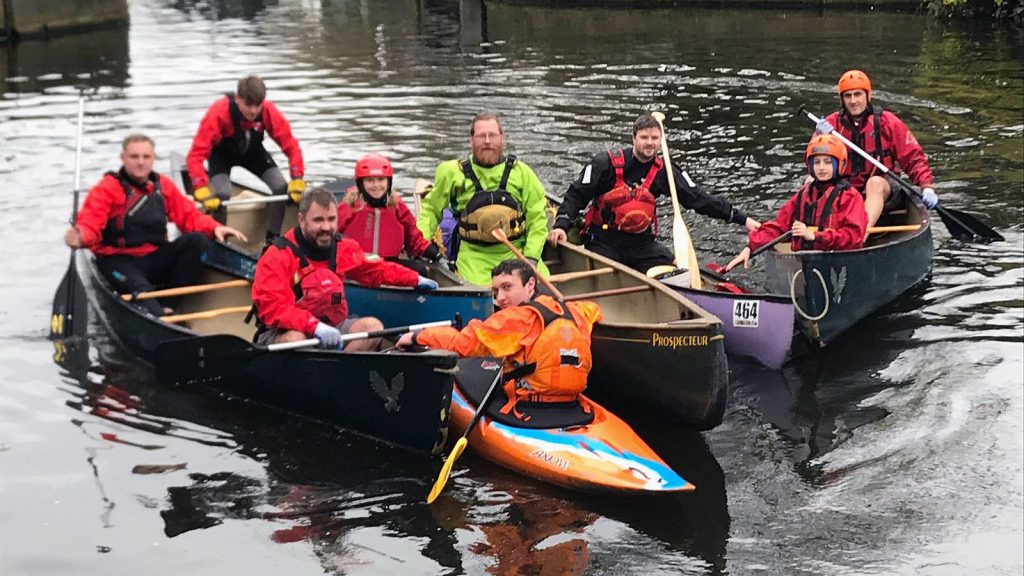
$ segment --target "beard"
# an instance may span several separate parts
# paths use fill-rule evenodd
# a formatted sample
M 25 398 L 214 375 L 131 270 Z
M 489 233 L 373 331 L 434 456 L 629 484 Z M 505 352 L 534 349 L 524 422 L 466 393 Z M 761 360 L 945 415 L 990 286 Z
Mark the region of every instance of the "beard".
M 502 155 L 502 149 L 500 148 L 478 148 L 473 150 L 473 157 L 477 164 L 484 167 L 489 167 L 497 165 Z

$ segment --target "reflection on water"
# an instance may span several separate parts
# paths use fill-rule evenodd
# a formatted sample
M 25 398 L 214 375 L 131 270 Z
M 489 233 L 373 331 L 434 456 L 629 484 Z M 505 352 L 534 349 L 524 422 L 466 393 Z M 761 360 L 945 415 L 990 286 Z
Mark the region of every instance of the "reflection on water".
M 94 558 L 134 557 L 141 572 L 184 566 L 204 572 L 406 574 L 552 573 L 807 574 L 833 573 L 936 574 L 940 565 L 964 573 L 1015 573 L 1024 560 L 1002 552 L 1019 549 L 1022 490 L 1022 387 L 1024 167 L 1020 95 L 1024 90 L 1020 34 L 969 25 L 931 24 L 915 15 L 757 10 L 539 8 L 456 0 L 216 1 L 147 0 L 131 3 L 132 26 L 0 48 L 0 188 L 0 242 L 19 247 L 32 234 L 38 249 L 8 253 L 0 277 L 0 341 L 0 466 L 3 470 L 0 569 L 14 573 L 100 573 Z M 759 218 L 770 216 L 791 193 L 802 171 L 800 152 L 812 127 L 791 113 L 801 102 L 820 114 L 835 108 L 834 78 L 854 63 L 869 69 L 878 101 L 907 121 L 930 155 L 943 204 L 975 213 L 1005 234 L 1007 242 L 983 247 L 954 241 L 937 225 L 934 270 L 930 280 L 821 353 L 802 357 L 778 373 L 735 361 L 731 367 L 732 399 L 723 425 L 701 436 L 641 413 L 620 413 L 675 469 L 699 487 L 695 493 L 655 499 L 581 495 L 547 487 L 465 455 L 439 504 L 428 508 L 422 498 L 437 474 L 434 463 L 410 461 L 407 453 L 199 389 L 160 389 L 148 370 L 110 344 L 95 323 L 93 348 L 70 346 L 65 353 L 66 377 L 56 376 L 44 335 L 52 293 L 68 260 L 58 239 L 66 221 L 74 166 L 75 98 L 82 87 L 88 96 L 82 164 L 84 184 L 116 166 L 117 144 L 126 133 L 142 129 L 156 137 L 158 153 L 184 152 L 206 107 L 246 73 L 261 73 L 301 142 L 312 183 L 349 174 L 356 158 L 373 150 L 393 157 L 398 190 L 410 190 L 415 176 L 430 176 L 438 161 L 466 154 L 468 121 L 482 109 L 503 114 L 508 149 L 524 158 L 557 196 L 596 151 L 628 142 L 630 123 L 641 110 L 666 109 L 671 149 L 699 184 L 726 195 Z M 686 214 L 701 260 L 725 262 L 744 242 L 740 229 Z M 763 284 L 760 264 L 737 279 Z M 664 205 L 661 231 L 671 231 L 668 204 Z M 51 485 L 62 485 L 61 505 L 53 504 Z M 13 517 L 39 519 L 12 529 Z M 868 61 L 849 60 L 871 46 Z

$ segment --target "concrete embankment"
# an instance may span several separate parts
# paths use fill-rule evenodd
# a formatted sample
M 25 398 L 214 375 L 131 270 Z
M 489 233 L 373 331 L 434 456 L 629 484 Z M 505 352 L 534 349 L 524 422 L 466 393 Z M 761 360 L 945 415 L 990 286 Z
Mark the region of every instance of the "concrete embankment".
M 0 39 L 9 42 L 19 38 L 47 36 L 67 31 L 118 23 L 126 23 L 129 18 L 127 0 L 0 0 Z

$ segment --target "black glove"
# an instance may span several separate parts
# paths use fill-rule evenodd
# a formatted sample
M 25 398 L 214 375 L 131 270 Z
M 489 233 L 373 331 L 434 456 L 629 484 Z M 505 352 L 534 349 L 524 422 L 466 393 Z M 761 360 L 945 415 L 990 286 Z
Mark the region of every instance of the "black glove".
M 424 250 L 421 256 L 426 259 L 432 262 L 437 262 L 441 255 L 440 250 L 436 244 L 432 243 Z

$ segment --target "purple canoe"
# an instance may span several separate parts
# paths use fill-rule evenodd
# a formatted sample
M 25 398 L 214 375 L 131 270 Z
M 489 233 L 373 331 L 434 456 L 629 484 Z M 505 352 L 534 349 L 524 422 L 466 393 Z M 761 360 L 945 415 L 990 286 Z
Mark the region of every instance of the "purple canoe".
M 780 369 L 789 355 L 794 329 L 795 312 L 790 297 L 782 295 L 762 293 L 758 294 L 739 294 L 715 289 L 722 281 L 709 274 L 702 275 L 705 288 L 701 290 L 691 288 L 688 273 L 661 278 L 662 282 L 676 290 L 722 321 L 722 332 L 725 337 L 725 349 L 728 354 L 753 358 L 770 369 Z

